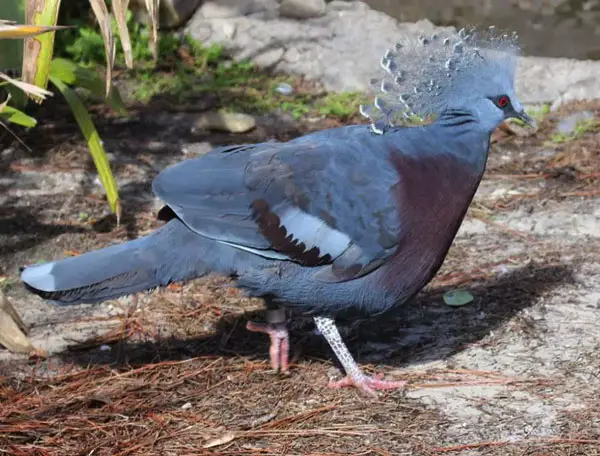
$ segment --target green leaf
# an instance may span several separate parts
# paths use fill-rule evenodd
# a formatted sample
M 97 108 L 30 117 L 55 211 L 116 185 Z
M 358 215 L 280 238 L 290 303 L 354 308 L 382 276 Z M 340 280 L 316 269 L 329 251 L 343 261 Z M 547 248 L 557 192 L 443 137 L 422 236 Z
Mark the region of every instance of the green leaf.
M 471 293 L 465 290 L 456 290 L 445 293 L 443 297 L 445 303 L 450 306 L 457 307 L 463 306 L 473 301 L 474 297 Z
M 50 80 L 62 94 L 65 98 L 70 107 L 76 121 L 86 141 L 107 197 L 110 209 L 114 213 L 120 218 L 120 207 L 118 191 L 112 172 L 98 133 L 87 110 L 74 90 L 57 77 L 50 75 Z
M 23 51 L 23 40 L 16 40 L 0 40 L 0 70 L 9 74 L 14 77 L 20 73 L 22 65 Z M 24 9 L 24 2 L 20 1 L 5 1 L 2 5 L 1 17 L 5 20 L 11 20 L 19 23 L 23 23 L 25 18 Z M 12 106 L 23 107 L 17 104 L 13 97 Z M 22 94 L 20 98 L 24 98 Z
M 106 90 L 106 82 L 98 73 L 86 68 L 84 68 L 69 60 L 61 58 L 56 58 L 52 60 L 50 67 L 50 75 L 55 78 L 59 79 L 67 85 L 83 88 L 89 91 L 96 97 L 104 98 Z M 127 115 L 127 111 L 118 90 L 113 86 L 110 92 L 110 95 L 107 101 L 110 107 L 119 115 L 123 116 Z
M 36 119 L 11 106 L 5 106 L 0 113 L 0 118 L 1 118 L 11 123 L 19 125 L 28 128 L 35 127 L 37 123 Z
M 53 52 L 55 32 L 51 32 L 28 38 L 25 41 L 23 55 L 22 78 L 23 81 L 37 86 L 44 89 L 47 87 L 49 68 Z M 25 18 L 25 23 L 31 25 L 44 27 L 45 26 L 54 27 L 57 22 L 60 0 L 28 0 Z M 39 98 L 34 96 L 30 96 L 35 102 L 42 102 Z

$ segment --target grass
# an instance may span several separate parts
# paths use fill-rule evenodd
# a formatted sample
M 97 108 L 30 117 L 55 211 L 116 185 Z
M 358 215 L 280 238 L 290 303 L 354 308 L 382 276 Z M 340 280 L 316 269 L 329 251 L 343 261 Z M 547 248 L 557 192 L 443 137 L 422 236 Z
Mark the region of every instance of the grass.
M 358 112 L 359 106 L 369 100 L 362 94 L 358 93 L 348 93 L 332 94 L 328 94 L 317 102 L 318 109 L 320 114 L 326 116 L 332 116 L 336 117 L 347 118 Z
M 365 101 L 364 95 L 357 93 L 332 94 L 321 92 L 315 94 L 312 87 L 306 89 L 306 84 L 299 78 L 285 75 L 273 74 L 259 69 L 247 61 L 236 62 L 228 58 L 222 48 L 217 46 L 201 47 L 191 39 L 185 37 L 176 48 L 170 50 L 161 61 L 162 68 L 155 70 L 144 68 L 132 75 L 136 85 L 132 95 L 137 102 L 147 103 L 157 96 L 166 97 L 177 103 L 186 103 L 191 98 L 203 93 L 214 94 L 218 99 L 219 107 L 231 111 L 241 111 L 251 114 L 262 114 L 278 111 L 290 114 L 295 119 L 318 116 L 335 117 L 344 121 L 357 114 L 359 104 Z M 281 93 L 276 89 L 283 83 L 293 87 L 292 93 L 287 94 Z M 186 58 L 172 61 L 172 56 L 182 55 Z
M 594 131 L 598 125 L 597 121 L 594 119 L 589 119 L 583 120 L 577 122 L 574 129 L 569 134 L 557 133 L 553 133 L 550 137 L 549 142 L 556 145 L 565 143 L 581 137 L 582 136 L 587 133 Z
M 349 93 L 333 94 L 316 90 L 298 77 L 276 74 L 261 70 L 248 61 L 233 61 L 221 47 L 214 45 L 204 46 L 191 38 L 168 33 L 161 34 L 158 46 L 158 63 L 154 64 L 148 45 L 149 35 L 147 28 L 136 23 L 129 15 L 128 20 L 135 66 L 133 70 L 124 72 L 120 77 L 122 83 L 131 88 L 129 98 L 133 101 L 145 104 L 149 103 L 156 97 L 166 98 L 176 104 L 192 103 L 195 97 L 208 93 L 217 96 L 218 108 L 230 111 L 242 111 L 249 114 L 263 114 L 277 111 L 290 114 L 294 119 L 317 117 L 332 117 L 345 121 L 358 115 L 358 106 L 367 99 L 361 93 Z M 63 23 L 73 24 L 78 26 L 57 37 L 57 54 L 89 67 L 103 66 L 104 49 L 101 37 L 93 24 L 88 24 L 79 10 L 77 19 L 65 18 Z M 117 47 L 116 64 L 124 68 L 124 59 L 117 33 L 115 35 Z M 283 83 L 288 84 L 294 89 L 290 94 L 280 93 L 276 88 Z
M 550 104 L 546 103 L 539 107 L 533 108 L 526 108 L 525 110 L 526 114 L 530 116 L 533 119 L 539 124 L 546 116 L 550 111 Z M 523 121 L 519 119 L 514 118 L 509 120 L 509 122 L 518 125 L 522 127 L 526 127 L 526 125 Z
M 9 289 L 11 287 L 12 283 L 9 279 L 9 278 L 4 276 L 0 276 L 0 291 L 5 291 Z
M 544 103 L 546 104 L 542 104 L 539 108 L 532 108 L 526 109 L 526 113 L 531 117 L 537 122 L 541 122 L 550 111 L 550 104 L 548 103 Z

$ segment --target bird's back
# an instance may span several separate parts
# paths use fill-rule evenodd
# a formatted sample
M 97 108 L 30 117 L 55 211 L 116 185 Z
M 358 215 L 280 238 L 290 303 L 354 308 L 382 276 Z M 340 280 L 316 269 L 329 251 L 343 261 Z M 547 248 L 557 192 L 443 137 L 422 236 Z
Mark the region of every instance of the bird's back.
M 371 209 L 364 218 L 371 219 L 382 199 L 388 198 L 391 209 L 384 215 L 394 219 L 386 221 L 395 239 L 381 240 L 376 225 L 364 227 L 380 241 L 394 246 L 380 266 L 364 276 L 338 283 L 324 282 L 315 279 L 315 268 L 306 268 L 291 262 L 281 262 L 270 268 L 248 271 L 240 275 L 239 283 L 257 296 L 269 295 L 289 304 L 308 311 L 334 314 L 345 308 L 359 308 L 367 313 L 378 313 L 413 296 L 430 280 L 440 267 L 456 234 L 483 174 L 489 138 L 466 125 L 458 135 L 447 135 L 443 124 L 433 124 L 425 127 L 401 128 L 379 135 L 361 136 L 362 153 L 355 156 L 354 166 L 346 169 L 354 171 L 356 181 L 364 180 L 367 184 L 358 186 L 349 174 L 343 182 L 338 175 L 337 181 L 342 183 L 332 203 L 364 199 Z M 369 188 L 377 189 L 373 195 L 364 194 L 363 190 Z M 475 161 L 472 157 L 484 157 Z

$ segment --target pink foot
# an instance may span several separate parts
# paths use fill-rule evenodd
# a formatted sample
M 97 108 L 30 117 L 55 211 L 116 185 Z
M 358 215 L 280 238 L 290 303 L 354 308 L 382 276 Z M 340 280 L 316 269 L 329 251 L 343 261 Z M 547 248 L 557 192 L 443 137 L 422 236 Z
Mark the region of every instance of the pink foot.
M 330 381 L 328 387 L 336 389 L 351 386 L 357 387 L 362 392 L 373 397 L 378 397 L 377 391 L 401 388 L 407 385 L 407 381 L 391 381 L 381 380 L 383 374 L 378 374 L 374 376 L 367 376 L 361 373 L 360 375 L 355 377 L 347 376 L 341 380 L 337 381 Z
M 263 324 L 264 323 L 247 322 L 246 329 L 250 331 L 264 333 L 269 335 L 271 343 L 269 352 L 270 354 L 270 359 L 273 370 L 282 372 L 283 373 L 289 373 L 289 334 L 285 323 Z

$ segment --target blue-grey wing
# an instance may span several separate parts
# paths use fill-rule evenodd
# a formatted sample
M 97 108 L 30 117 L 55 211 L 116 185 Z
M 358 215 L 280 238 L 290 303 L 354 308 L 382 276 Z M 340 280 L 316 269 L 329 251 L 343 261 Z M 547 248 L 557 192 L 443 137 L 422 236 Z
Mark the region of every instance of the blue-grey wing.
M 391 190 L 398 178 L 383 149 L 379 151 L 376 139 L 364 128 L 365 134 L 349 131 L 349 137 L 307 136 L 285 143 L 272 142 L 218 149 L 202 157 L 185 161 L 166 169 L 153 181 L 154 192 L 193 230 L 202 235 L 266 257 L 294 261 L 307 266 L 329 265 L 315 273 L 318 279 L 328 281 L 350 280 L 374 270 L 395 250 L 399 226 L 399 219 Z

